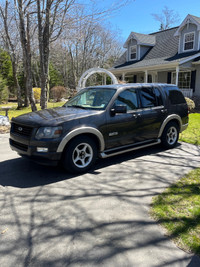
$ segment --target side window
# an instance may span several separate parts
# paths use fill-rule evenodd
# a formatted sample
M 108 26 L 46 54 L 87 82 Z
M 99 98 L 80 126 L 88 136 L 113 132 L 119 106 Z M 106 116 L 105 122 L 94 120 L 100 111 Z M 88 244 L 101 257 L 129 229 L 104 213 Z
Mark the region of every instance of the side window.
M 144 108 L 155 107 L 157 105 L 156 100 L 156 98 L 152 88 L 142 88 L 140 91 L 141 99 L 142 107 Z
M 185 99 L 181 91 L 175 90 L 170 90 L 169 93 L 169 99 L 172 105 L 173 104 L 180 104 L 185 103 Z
M 156 97 L 157 102 L 157 106 L 159 106 L 163 105 L 163 101 L 161 93 L 159 89 L 158 88 L 154 88 L 154 92 Z
M 137 91 L 136 93 L 135 89 L 128 89 L 124 91 L 119 94 L 119 95 L 115 101 L 115 105 L 125 105 L 127 106 L 127 110 L 133 110 L 138 108 Z

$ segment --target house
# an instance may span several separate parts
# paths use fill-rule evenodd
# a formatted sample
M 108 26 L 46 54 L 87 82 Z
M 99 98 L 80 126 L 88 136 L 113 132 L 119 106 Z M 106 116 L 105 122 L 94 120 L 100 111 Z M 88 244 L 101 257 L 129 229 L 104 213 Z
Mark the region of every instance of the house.
M 124 45 L 126 50 L 122 56 L 116 61 L 114 66 L 110 71 L 119 79 L 134 83 L 149 82 L 170 83 L 178 85 L 183 92 L 185 96 L 191 97 L 192 96 L 200 96 L 200 18 L 192 15 L 188 15 L 181 24 L 180 26 L 149 34 L 144 34 L 133 32 L 131 32 Z

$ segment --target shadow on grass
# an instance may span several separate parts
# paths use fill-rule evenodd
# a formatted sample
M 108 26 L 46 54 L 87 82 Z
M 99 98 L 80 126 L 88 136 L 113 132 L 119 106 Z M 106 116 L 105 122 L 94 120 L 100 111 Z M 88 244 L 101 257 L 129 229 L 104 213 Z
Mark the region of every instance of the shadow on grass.
M 153 217 L 157 218 L 158 223 L 167 229 L 169 237 L 175 240 L 176 243 L 181 247 L 186 250 L 198 254 L 200 257 L 200 205 L 199 207 L 200 199 L 200 183 L 197 182 L 200 181 L 198 168 L 196 171 L 188 175 L 172 186 L 154 199 L 152 206 L 151 213 Z

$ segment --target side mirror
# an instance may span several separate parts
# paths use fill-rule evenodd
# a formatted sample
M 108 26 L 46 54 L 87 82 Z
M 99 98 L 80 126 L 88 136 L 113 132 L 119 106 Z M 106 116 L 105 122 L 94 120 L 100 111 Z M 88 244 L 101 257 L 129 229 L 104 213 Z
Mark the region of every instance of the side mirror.
M 111 110 L 111 115 L 115 115 L 117 113 L 127 113 L 127 106 L 125 105 L 116 105 L 112 107 Z

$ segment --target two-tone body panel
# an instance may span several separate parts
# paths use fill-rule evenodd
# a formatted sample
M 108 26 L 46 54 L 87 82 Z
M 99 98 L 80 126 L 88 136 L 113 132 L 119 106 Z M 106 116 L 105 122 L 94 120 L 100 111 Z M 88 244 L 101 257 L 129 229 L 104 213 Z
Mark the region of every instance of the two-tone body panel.
M 121 85 L 100 86 L 84 89 L 87 94 L 83 99 L 81 92 L 71 100 L 64 106 L 59 108 L 48 109 L 23 115 L 12 119 L 12 124 L 10 136 L 10 144 L 12 149 L 16 151 L 21 155 L 31 158 L 41 163 L 47 163 L 50 159 L 53 164 L 57 164 L 61 159 L 64 152 L 67 148 L 71 141 L 80 136 L 86 136 L 93 140 L 100 156 L 107 156 L 129 150 L 147 146 L 153 144 L 159 143 L 165 129 L 169 122 L 175 122 L 180 132 L 188 127 L 188 114 L 187 105 L 180 95 L 181 91 L 172 85 L 160 84 L 119 84 Z M 39 137 L 38 131 L 44 129 L 45 134 L 54 130 L 53 137 Z M 172 101 L 174 92 L 179 96 L 180 103 L 176 103 L 176 100 Z

